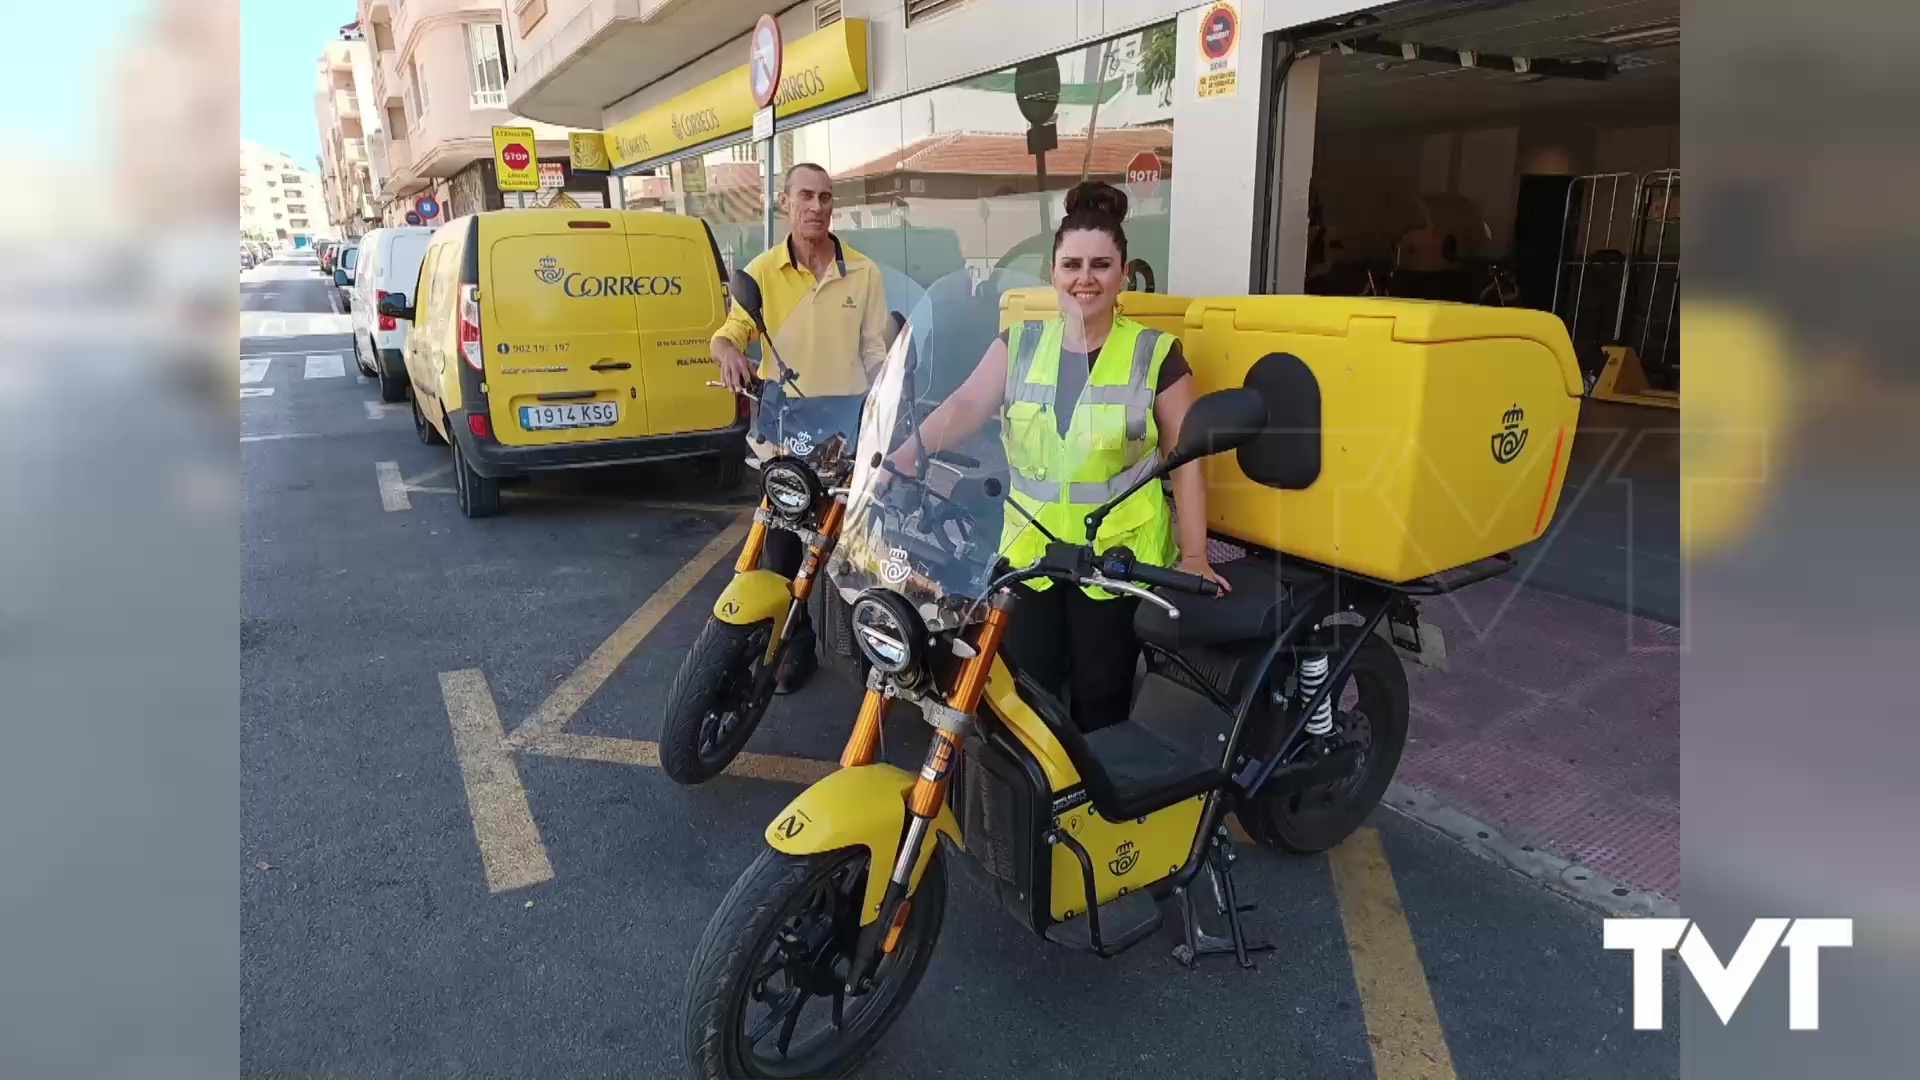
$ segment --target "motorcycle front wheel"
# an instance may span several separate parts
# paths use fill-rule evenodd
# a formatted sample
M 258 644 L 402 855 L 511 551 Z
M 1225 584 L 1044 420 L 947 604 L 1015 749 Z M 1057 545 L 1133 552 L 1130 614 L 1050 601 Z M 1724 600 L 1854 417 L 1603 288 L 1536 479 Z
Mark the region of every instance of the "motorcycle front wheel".
M 791 856 L 770 849 L 762 853 L 727 895 L 706 929 L 689 970 L 684 1013 L 684 1054 L 693 1077 L 839 1077 L 856 1069 L 895 1022 L 925 972 L 943 922 L 946 890 L 942 853 L 936 850 L 912 897 L 912 906 L 894 950 L 881 958 L 867 993 L 845 994 L 847 970 L 861 933 L 859 918 L 870 861 L 867 850 L 856 848 L 808 856 Z
M 742 627 L 711 617 L 687 654 L 669 690 L 659 741 L 660 766 L 674 782 L 689 785 L 702 783 L 723 771 L 743 749 L 770 704 L 774 683 L 769 678 L 763 690 L 760 678 L 773 625 L 769 620 Z

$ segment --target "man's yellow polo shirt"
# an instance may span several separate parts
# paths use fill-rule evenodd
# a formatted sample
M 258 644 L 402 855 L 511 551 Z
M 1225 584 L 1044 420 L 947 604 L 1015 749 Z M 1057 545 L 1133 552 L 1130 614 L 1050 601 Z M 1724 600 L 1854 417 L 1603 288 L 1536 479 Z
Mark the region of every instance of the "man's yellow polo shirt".
M 866 393 L 870 374 L 884 359 L 887 349 L 888 314 L 882 274 L 872 260 L 832 236 L 837 258 L 824 279 L 816 280 L 812 272 L 794 258 L 792 237 L 755 257 L 744 269 L 760 286 L 764 318 L 782 359 L 799 377 L 799 390 L 810 397 Z M 743 350 L 760 335 L 745 311 L 735 304 L 713 341 L 724 337 Z M 770 351 L 763 346 L 759 373 L 762 378 L 774 377 L 775 369 Z

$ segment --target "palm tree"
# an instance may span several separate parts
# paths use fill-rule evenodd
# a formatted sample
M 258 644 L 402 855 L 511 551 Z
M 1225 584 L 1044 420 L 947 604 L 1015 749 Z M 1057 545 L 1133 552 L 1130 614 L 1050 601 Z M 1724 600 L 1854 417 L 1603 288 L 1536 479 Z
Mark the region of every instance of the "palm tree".
M 1143 93 L 1160 91 L 1160 105 L 1171 105 L 1172 86 L 1175 75 L 1177 35 L 1175 23 L 1169 22 L 1147 29 L 1136 77 L 1137 83 Z

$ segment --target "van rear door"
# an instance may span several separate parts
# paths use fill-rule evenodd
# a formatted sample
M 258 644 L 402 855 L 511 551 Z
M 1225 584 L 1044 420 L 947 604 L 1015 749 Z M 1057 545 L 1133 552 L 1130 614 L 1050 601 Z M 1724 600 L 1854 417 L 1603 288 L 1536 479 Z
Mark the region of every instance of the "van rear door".
M 721 272 L 716 249 L 704 223 L 696 218 L 645 211 L 625 212 L 628 254 L 636 284 L 631 300 L 639 333 L 644 397 L 648 400 L 649 434 L 662 435 L 726 428 L 736 420 L 737 404 L 734 394 L 706 384 L 719 379 L 719 372 L 711 357 L 710 339 L 724 318 Z
M 643 391 L 632 277 L 622 211 L 527 210 L 485 215 L 479 232 L 483 354 L 494 436 L 505 445 L 529 446 L 636 437 L 647 434 L 649 402 Z

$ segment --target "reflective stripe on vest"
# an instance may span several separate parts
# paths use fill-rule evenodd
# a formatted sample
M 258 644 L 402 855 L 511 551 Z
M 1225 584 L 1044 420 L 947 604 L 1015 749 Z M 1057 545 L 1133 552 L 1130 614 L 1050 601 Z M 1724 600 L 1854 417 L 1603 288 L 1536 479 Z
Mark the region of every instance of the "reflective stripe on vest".
M 1068 501 L 1072 503 L 1098 505 L 1120 495 L 1158 466 L 1161 457 L 1156 450 L 1149 453 L 1121 472 L 1104 482 L 1072 482 L 1067 485 Z M 1014 491 L 1028 498 L 1050 503 L 1060 501 L 1061 485 L 1058 481 L 1032 479 L 1013 469 L 1010 475 L 1010 485 Z

